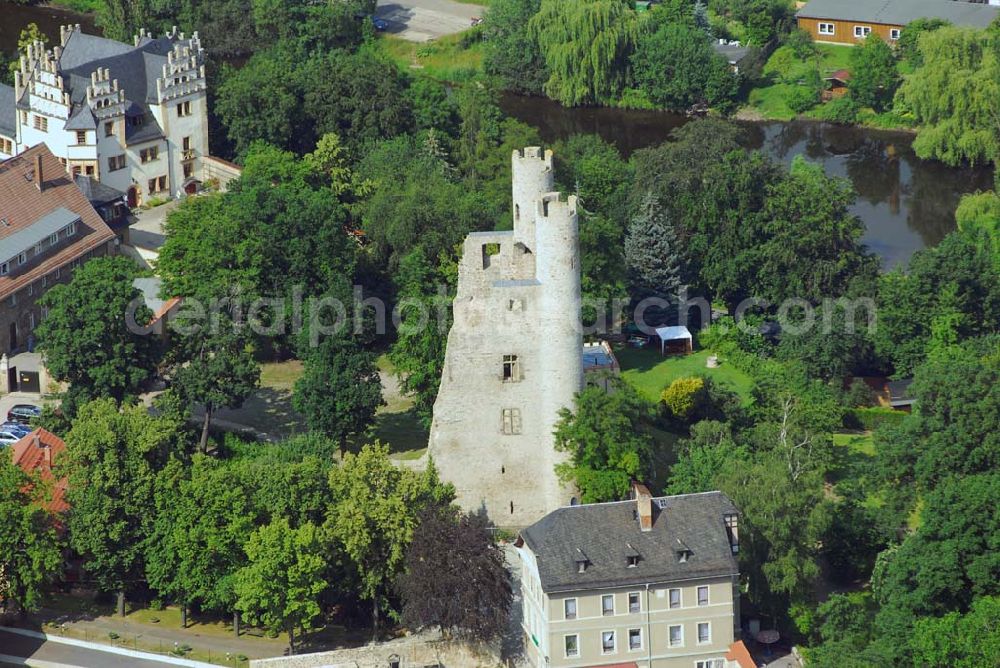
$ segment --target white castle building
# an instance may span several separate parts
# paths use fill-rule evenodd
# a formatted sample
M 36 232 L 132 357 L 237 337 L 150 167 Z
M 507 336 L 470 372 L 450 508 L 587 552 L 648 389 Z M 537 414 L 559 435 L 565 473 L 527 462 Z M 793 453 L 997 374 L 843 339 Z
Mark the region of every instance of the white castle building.
M 573 490 L 559 484 L 554 468 L 566 455 L 555 451 L 553 433 L 561 409 L 573 407 L 575 393 L 582 389 L 581 282 L 576 198 L 555 193 L 552 153 L 531 146 L 512 155 L 514 230 L 472 233 L 465 239 L 441 384 L 434 408 L 428 451 L 443 479 L 455 485 L 460 505 L 471 511 L 484 509 L 498 526 L 524 526 L 573 501 Z
M 201 159 L 208 156 L 208 128 L 204 55 L 197 33 L 189 37 L 175 30 L 157 39 L 142 31 L 131 45 L 83 33 L 79 25 L 61 27 L 59 44 L 48 50 L 41 41 L 31 45 L 21 54 L 14 87 L 0 85 L 0 160 L 16 155 L 39 143 L 45 143 L 70 173 L 87 175 L 128 195 L 130 207 L 154 197 L 174 197 L 193 191 L 202 173 Z

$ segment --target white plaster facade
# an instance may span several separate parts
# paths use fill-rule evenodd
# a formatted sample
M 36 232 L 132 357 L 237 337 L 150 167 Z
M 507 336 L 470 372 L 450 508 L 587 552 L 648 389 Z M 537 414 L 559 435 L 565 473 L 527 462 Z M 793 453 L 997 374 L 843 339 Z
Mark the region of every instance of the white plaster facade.
M 192 180 L 202 178 L 202 158 L 208 155 L 207 89 L 203 49 L 196 32 L 190 38 L 175 30 L 158 39 L 141 32 L 131 45 L 84 34 L 79 25 L 62 27 L 59 44 L 47 50 L 40 41 L 30 45 L 21 56 L 14 87 L 0 92 L 0 160 L 44 142 L 70 173 L 86 174 L 127 194 L 133 207 L 152 197 L 178 197 Z
M 464 242 L 451 330 L 431 428 L 429 452 L 443 479 L 455 485 L 459 503 L 471 512 L 484 509 L 498 526 L 523 526 L 572 501 L 573 491 L 560 483 L 553 468 L 565 456 L 554 449 L 553 431 L 562 408 L 571 408 L 583 381 L 580 317 L 581 286 L 576 198 L 555 193 L 552 153 L 530 146 L 512 155 L 514 230 L 470 234 Z

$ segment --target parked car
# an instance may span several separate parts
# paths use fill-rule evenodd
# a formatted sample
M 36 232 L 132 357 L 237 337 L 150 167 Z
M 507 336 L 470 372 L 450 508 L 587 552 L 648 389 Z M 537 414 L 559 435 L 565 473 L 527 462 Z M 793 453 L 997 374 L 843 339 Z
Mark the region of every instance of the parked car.
M 0 431 L 0 445 L 11 445 L 19 441 L 20 437 L 9 431 Z
M 31 419 L 41 416 L 41 408 L 37 406 L 29 404 L 19 404 L 12 407 L 8 412 L 7 417 L 7 421 L 12 422 L 17 422 L 21 424 L 28 424 Z
M 0 431 L 7 431 L 13 433 L 18 436 L 22 437 L 30 433 L 33 430 L 29 427 L 20 423 L 14 422 L 6 422 L 0 425 Z
M 376 31 L 382 32 L 388 30 L 389 25 L 387 21 L 381 18 L 376 17 L 372 17 L 372 23 Z

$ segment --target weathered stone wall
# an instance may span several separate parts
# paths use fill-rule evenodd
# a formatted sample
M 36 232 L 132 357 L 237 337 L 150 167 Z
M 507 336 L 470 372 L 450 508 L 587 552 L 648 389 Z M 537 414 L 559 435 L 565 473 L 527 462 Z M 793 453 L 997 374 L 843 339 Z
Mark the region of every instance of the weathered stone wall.
M 250 660 L 250 668 L 389 668 L 393 660 L 398 661 L 398 668 L 422 668 L 428 666 L 441 666 L 445 668 L 489 668 L 501 665 L 496 650 L 490 648 L 441 639 L 440 634 L 420 634 L 381 643 L 376 643 L 360 647 L 333 651 L 256 660 Z
M 578 230 L 575 196 L 563 199 L 553 191 L 552 153 L 531 147 L 512 155 L 514 231 L 473 233 L 465 240 L 441 385 L 434 409 L 429 451 L 443 479 L 455 484 L 459 503 L 468 510 L 485 510 L 497 526 L 527 526 L 557 507 L 570 503 L 573 491 L 560 485 L 553 468 L 563 455 L 554 451 L 552 433 L 561 408 L 572 406 L 573 396 L 582 386 L 580 315 L 581 299 Z

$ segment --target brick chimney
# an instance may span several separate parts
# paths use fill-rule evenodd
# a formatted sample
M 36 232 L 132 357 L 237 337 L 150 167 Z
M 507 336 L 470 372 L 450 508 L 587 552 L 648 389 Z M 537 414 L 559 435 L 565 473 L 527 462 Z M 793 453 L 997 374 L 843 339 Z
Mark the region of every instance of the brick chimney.
M 44 181 L 42 163 L 42 158 L 41 151 L 35 155 L 35 181 L 36 187 L 41 193 L 44 188 Z
M 646 486 L 637 482 L 632 482 L 632 492 L 636 502 L 636 516 L 638 519 L 641 532 L 647 532 L 652 530 L 653 523 L 652 508 L 652 498 L 651 494 Z

